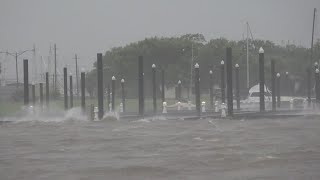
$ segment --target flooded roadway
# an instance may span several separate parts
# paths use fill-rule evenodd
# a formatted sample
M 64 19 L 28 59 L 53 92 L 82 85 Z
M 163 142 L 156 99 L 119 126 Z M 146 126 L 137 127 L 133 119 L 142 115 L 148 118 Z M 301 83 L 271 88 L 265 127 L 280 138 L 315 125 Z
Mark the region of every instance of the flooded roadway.
M 0 180 L 54 180 L 61 179 L 65 180 L 122 179 L 138 180 L 151 179 L 218 179 L 222 180 L 262 179 L 320 179 L 320 120 L 316 118 L 309 119 L 303 118 L 275 119 L 238 120 L 206 119 L 189 121 L 179 120 L 166 120 L 161 118 L 132 121 L 123 120 L 104 122 L 91 122 L 83 120 L 40 119 L 36 121 L 31 120 L 0 124 Z

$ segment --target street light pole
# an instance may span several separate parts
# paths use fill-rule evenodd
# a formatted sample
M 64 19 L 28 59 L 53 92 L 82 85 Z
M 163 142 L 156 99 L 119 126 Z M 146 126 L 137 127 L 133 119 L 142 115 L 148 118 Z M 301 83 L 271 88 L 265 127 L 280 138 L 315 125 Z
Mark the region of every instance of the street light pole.
M 190 70 L 190 81 L 189 88 L 188 99 L 189 101 L 192 94 L 192 86 L 193 72 L 193 64 L 194 60 L 193 49 L 193 44 L 192 42 L 191 53 L 191 60 L 190 67 L 191 65 Z
M 1 53 L 6 53 L 4 54 L 9 55 L 15 57 L 16 65 L 16 86 L 18 89 L 19 80 L 18 65 L 18 57 L 27 52 L 30 52 L 31 51 L 35 53 L 35 47 L 34 45 L 33 49 L 25 50 L 19 53 L 18 52 L 12 53 L 7 51 L 5 52 L 0 52 Z

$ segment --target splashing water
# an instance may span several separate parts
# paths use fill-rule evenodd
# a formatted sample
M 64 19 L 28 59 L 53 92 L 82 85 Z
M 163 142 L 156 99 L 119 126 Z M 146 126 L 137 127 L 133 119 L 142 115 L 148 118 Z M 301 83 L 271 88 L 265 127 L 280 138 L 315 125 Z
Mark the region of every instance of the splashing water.
M 15 116 L 11 117 L 4 117 L 0 119 L 0 121 L 6 122 L 8 121 L 13 123 L 28 122 L 54 122 L 75 121 L 88 121 L 88 117 L 82 113 L 81 108 L 77 107 L 70 109 L 66 111 L 55 109 L 53 109 L 49 111 L 47 111 L 37 106 L 34 107 L 32 106 L 27 107 L 25 106 L 21 108 L 21 109 Z

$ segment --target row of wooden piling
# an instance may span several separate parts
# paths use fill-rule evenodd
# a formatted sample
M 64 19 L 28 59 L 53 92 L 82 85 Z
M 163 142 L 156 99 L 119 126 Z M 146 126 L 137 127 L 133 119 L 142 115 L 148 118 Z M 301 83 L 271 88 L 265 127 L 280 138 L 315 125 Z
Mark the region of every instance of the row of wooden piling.
M 70 101 L 70 105 L 69 107 L 68 98 L 68 89 L 67 78 L 68 80 L 67 73 L 67 68 L 63 68 L 64 84 L 64 107 L 66 110 L 70 108 L 73 108 L 73 86 L 72 75 L 69 76 L 69 89 Z M 29 104 L 29 79 L 28 60 L 24 59 L 23 63 L 24 77 L 24 105 L 28 106 Z M 85 110 L 85 105 L 86 107 L 85 100 L 85 72 L 81 72 L 81 106 L 83 113 Z M 46 108 L 49 109 L 50 100 L 49 83 L 49 74 L 47 71 L 45 74 L 45 91 L 46 96 L 45 98 L 46 104 Z M 40 107 L 44 107 L 43 88 L 43 84 L 42 81 L 39 85 L 40 103 Z M 36 102 L 35 88 L 35 84 L 33 83 L 32 82 L 31 89 L 32 101 L 32 105 L 35 106 Z
M 229 116 L 233 116 L 233 69 L 235 66 L 235 91 L 237 106 L 237 110 L 240 110 L 240 100 L 239 77 L 239 65 L 237 64 L 233 67 L 232 56 L 232 48 L 228 47 L 226 50 L 226 66 L 224 61 L 221 61 L 221 103 L 225 103 L 225 96 L 227 96 L 227 111 Z M 98 118 L 102 120 L 104 113 L 104 105 L 103 72 L 102 53 L 97 53 L 97 80 L 98 114 Z M 138 88 L 139 110 L 139 115 L 143 116 L 145 112 L 144 99 L 144 63 L 143 56 L 138 56 Z M 276 110 L 276 93 L 277 91 L 277 106 L 280 107 L 280 76 L 275 74 L 275 64 L 274 60 L 271 60 L 271 78 L 272 100 L 272 110 Z M 265 91 L 264 62 L 264 51 L 261 47 L 259 50 L 259 69 L 260 103 L 260 110 L 261 112 L 265 111 Z M 69 76 L 69 86 L 70 102 L 68 98 L 67 67 L 63 68 L 64 86 L 64 106 L 65 110 L 73 107 L 73 88 L 72 75 Z M 197 62 L 194 67 L 194 71 L 195 101 L 197 116 L 201 117 L 201 112 L 200 81 L 200 67 Z M 24 60 L 24 104 L 29 105 L 29 91 L 28 60 Z M 153 112 L 157 113 L 156 82 L 156 66 L 154 63 L 152 66 Z M 113 75 L 111 86 L 111 98 L 110 95 L 110 87 L 108 84 L 108 102 L 111 102 L 111 107 L 107 106 L 108 110 L 115 111 L 115 83 L 116 79 Z M 85 73 L 81 71 L 81 107 L 84 113 L 86 104 L 85 101 Z M 213 108 L 213 74 L 211 69 L 209 73 L 210 77 L 210 104 Z M 124 79 L 121 79 L 122 104 L 123 112 L 125 111 L 125 83 Z M 49 109 L 49 75 L 46 71 L 46 89 L 46 105 Z M 162 102 L 165 102 L 164 81 L 164 70 L 161 71 L 162 77 L 161 87 L 162 89 Z M 43 83 L 39 83 L 40 87 L 40 105 L 43 106 Z M 178 89 L 177 97 L 178 101 L 181 102 L 181 81 L 179 81 L 177 91 Z M 35 105 L 35 86 L 33 83 L 32 88 L 32 93 L 33 105 Z M 226 80 L 227 84 L 225 84 L 225 66 L 226 68 Z M 320 79 L 318 71 L 316 78 Z M 319 100 L 320 97 L 320 93 L 316 95 Z M 227 88 L 227 95 L 225 95 L 225 88 Z M 317 90 L 320 87 L 317 83 Z
M 98 92 L 98 117 L 99 119 L 103 118 L 104 112 L 103 104 L 104 100 L 103 91 L 103 75 L 102 58 L 102 54 L 98 53 L 97 56 L 97 78 L 98 86 L 97 84 Z M 233 107 L 232 74 L 232 49 L 227 47 L 226 61 L 227 59 L 227 84 L 228 90 L 227 88 L 228 106 L 228 113 L 231 117 L 233 114 Z M 144 103 L 144 76 L 143 57 L 139 55 L 138 60 L 138 91 L 139 111 L 139 115 L 143 117 L 144 113 L 145 108 Z M 201 116 L 200 83 L 200 69 L 199 64 L 195 64 L 194 68 L 195 72 L 195 83 L 194 81 L 195 89 L 195 100 L 197 116 Z M 157 112 L 156 83 L 156 66 L 154 63 L 151 68 L 152 68 L 152 75 L 153 109 L 154 114 Z M 224 68 L 224 63 L 222 63 L 221 68 L 221 83 L 222 103 L 226 102 L 225 101 Z M 162 69 L 162 102 L 165 102 L 164 85 L 164 72 Z M 114 110 L 114 82 L 115 78 L 112 78 L 112 101 L 112 110 Z M 240 108 L 239 85 L 239 81 L 236 86 L 237 90 L 237 103 L 237 107 Z M 177 93 L 179 102 L 181 99 L 181 80 L 180 83 L 178 81 L 178 93 Z M 211 104 L 213 107 L 213 96 L 212 83 L 210 89 Z M 125 108 L 124 97 L 123 95 L 122 100 L 123 107 Z M 124 85 L 122 82 L 122 94 L 124 94 Z M 211 80 L 212 78 L 212 72 L 211 74 Z

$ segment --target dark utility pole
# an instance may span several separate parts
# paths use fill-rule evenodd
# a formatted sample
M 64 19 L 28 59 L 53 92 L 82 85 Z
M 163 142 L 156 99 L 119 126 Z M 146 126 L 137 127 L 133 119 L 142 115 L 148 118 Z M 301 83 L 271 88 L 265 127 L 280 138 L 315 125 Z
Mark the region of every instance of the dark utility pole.
M 156 94 L 156 65 L 154 64 L 152 64 L 152 76 L 153 92 L 153 111 L 155 115 L 157 113 L 157 109 Z
M 85 111 L 85 72 L 81 72 L 81 107 L 83 114 Z
M 233 90 L 232 77 L 233 79 L 232 72 L 233 68 L 232 61 L 232 49 L 231 47 L 227 47 L 226 52 L 226 61 L 227 79 L 227 96 L 228 116 L 233 116 Z
M 98 53 L 97 56 L 97 75 L 98 91 L 98 118 L 101 119 L 103 118 L 104 112 L 103 102 L 104 98 L 103 93 L 103 70 L 102 57 L 102 53 Z
M 224 66 L 224 62 L 222 59 L 221 64 L 221 88 L 220 86 L 221 90 L 221 102 L 224 103 L 225 103 L 225 73 Z
M 56 97 L 55 96 L 54 92 L 55 93 L 54 80 L 54 73 L 52 76 L 52 84 L 53 82 L 52 90 L 53 94 L 52 97 Z
M 43 105 L 43 83 L 41 83 L 39 84 L 40 94 L 40 107 L 42 111 Z
M 28 105 L 29 103 L 29 83 L 28 79 L 29 81 L 28 76 L 28 60 L 26 59 L 23 60 L 24 74 L 24 105 Z
M 197 62 L 194 67 L 195 69 L 195 96 L 197 116 L 200 117 L 201 114 L 199 113 L 201 113 L 200 108 L 200 80 L 199 65 Z
M 31 85 L 32 89 L 32 104 L 34 108 L 36 103 L 35 89 L 35 84 L 32 83 L 32 87 Z
M 260 47 L 259 52 L 259 75 L 260 83 L 259 81 L 260 91 L 260 110 L 261 112 L 265 111 L 265 91 L 264 93 L 265 87 L 264 70 L 264 51 L 262 47 Z
M 271 83 L 272 99 L 272 110 L 275 111 L 276 109 L 276 92 L 275 88 L 276 90 L 275 85 L 275 61 L 273 60 L 271 60 Z
M 70 83 L 69 81 L 70 86 L 69 84 L 70 88 L 69 87 L 70 94 L 70 108 L 73 108 L 73 81 L 72 76 L 70 73 L 69 79 Z
M 139 115 L 143 116 L 144 114 L 144 81 L 143 64 L 143 56 L 139 56 L 138 71 L 139 87 Z
M 47 110 L 49 106 L 49 74 L 50 73 L 46 72 L 46 106 Z
M 63 72 L 64 80 L 64 106 L 65 110 L 68 110 L 68 100 L 67 85 L 67 69 L 65 66 L 63 69 L 64 74 Z

